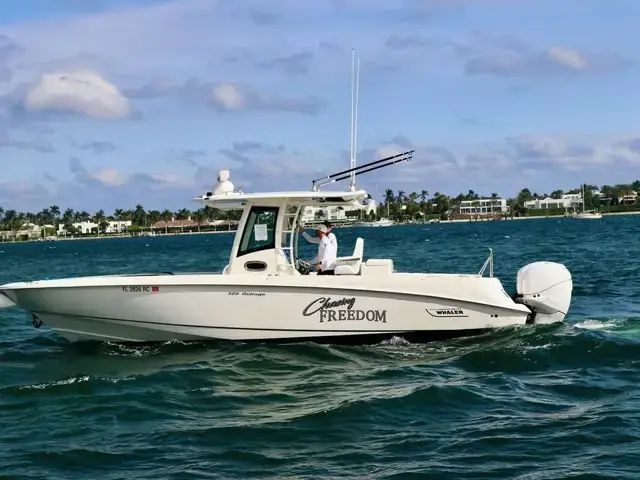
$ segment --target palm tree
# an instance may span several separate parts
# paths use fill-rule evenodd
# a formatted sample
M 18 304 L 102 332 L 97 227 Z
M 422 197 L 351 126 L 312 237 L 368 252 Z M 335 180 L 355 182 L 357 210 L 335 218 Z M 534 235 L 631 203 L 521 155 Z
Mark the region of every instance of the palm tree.
M 193 215 L 194 220 L 197 224 L 198 232 L 200 232 L 202 222 L 205 221 L 206 217 L 204 211 L 199 209 L 199 210 L 195 211 Z
M 159 221 L 161 217 L 161 213 L 157 210 L 152 210 L 148 212 L 148 220 L 151 226 L 152 225 L 153 225 Z
M 57 223 L 60 215 L 60 210 L 58 206 L 57 205 L 53 205 L 49 207 L 51 222 L 53 224 Z
M 498 193 L 492 193 L 491 196 L 492 201 L 491 204 L 491 212 L 493 215 L 494 211 L 494 207 L 497 205 Z
M 187 209 L 183 208 L 176 212 L 176 219 L 177 219 L 181 221 L 180 225 L 182 234 L 184 231 L 184 220 L 188 220 L 191 216 L 191 212 Z
M 161 212 L 160 217 L 165 223 L 165 234 L 169 233 L 168 232 L 168 222 L 173 218 L 173 214 L 170 210 L 166 209 L 165 210 Z
M 106 227 L 107 225 L 108 227 L 108 222 L 106 222 L 105 212 L 101 209 L 95 213 L 93 220 L 97 225 L 98 223 L 98 233 L 105 233 Z
M 135 209 L 132 214 L 132 222 L 142 228 L 146 225 L 146 212 L 142 205 L 138 204 L 139 205 L 136 205 Z

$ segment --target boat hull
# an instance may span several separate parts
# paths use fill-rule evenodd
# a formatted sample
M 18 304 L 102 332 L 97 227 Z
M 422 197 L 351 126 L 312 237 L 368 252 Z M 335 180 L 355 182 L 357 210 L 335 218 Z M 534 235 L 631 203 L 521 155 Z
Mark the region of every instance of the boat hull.
M 452 297 L 444 295 L 435 287 L 447 282 L 445 276 L 431 278 L 420 276 L 386 280 L 386 288 L 357 288 L 356 279 L 335 277 L 329 279 L 312 276 L 302 279 L 299 285 L 277 285 L 277 279 L 267 277 L 259 284 L 196 284 L 186 281 L 172 283 L 158 278 L 131 277 L 126 285 L 121 277 L 117 285 L 95 286 L 69 286 L 8 289 L 4 285 L 0 289 L 19 307 L 32 313 L 34 325 L 46 324 L 71 341 L 149 342 L 175 340 L 275 341 L 281 342 L 310 341 L 329 343 L 374 343 L 391 337 L 402 337 L 409 341 L 427 341 L 478 334 L 494 328 L 525 324 L 530 310 L 508 298 L 497 279 L 474 277 L 467 279 L 476 289 Z M 484 291 L 487 299 L 496 298 L 486 304 L 474 300 Z M 409 287 L 417 283 L 421 288 Z
M 147 323 L 137 321 L 38 313 L 34 314 L 36 320 L 51 328 L 70 342 L 91 342 L 139 343 L 177 341 L 225 341 L 283 343 L 311 342 L 325 344 L 358 345 L 374 344 L 398 338 L 414 343 L 424 343 L 480 335 L 492 330 L 491 328 L 451 329 L 401 331 L 389 330 L 369 331 L 365 329 L 356 331 L 334 330 L 293 330 L 287 331 L 262 329 L 258 330 L 235 327 L 232 329 L 213 326 L 189 326 L 173 324 Z

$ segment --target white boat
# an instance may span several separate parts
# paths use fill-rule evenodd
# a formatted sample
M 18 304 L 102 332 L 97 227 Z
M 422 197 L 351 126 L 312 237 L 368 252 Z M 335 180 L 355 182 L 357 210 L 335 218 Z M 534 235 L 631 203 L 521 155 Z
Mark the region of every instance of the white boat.
M 387 338 L 402 337 L 409 341 L 424 341 L 477 334 L 499 327 L 563 321 L 570 304 L 572 292 L 572 276 L 562 264 L 537 261 L 524 267 L 517 273 L 517 294 L 512 297 L 506 293 L 499 279 L 493 276 L 493 257 L 491 253 L 479 274 L 397 273 L 392 259 L 364 258 L 364 239 L 357 238 L 352 256 L 338 258 L 334 276 L 309 274 L 309 265 L 298 257 L 298 224 L 302 211 L 309 206 L 341 206 L 346 209 L 365 208 L 366 191 L 360 190 L 320 192 L 317 188 L 311 191 L 260 193 L 244 193 L 234 190 L 227 171 L 221 171 L 216 189 L 196 199 L 203 204 L 223 210 L 239 209 L 243 212 L 227 264 L 222 273 L 159 273 L 132 275 L 113 275 L 17 282 L 0 286 L 0 295 L 4 306 L 16 305 L 32 314 L 34 327 L 47 324 L 71 341 L 89 340 L 139 342 L 178 340 L 295 341 L 374 343 Z M 489 276 L 483 275 L 489 266 Z
M 202 204 L 223 210 L 241 209 L 242 214 L 230 253 L 228 264 L 221 273 L 160 273 L 97 276 L 17 282 L 0 286 L 0 306 L 16 306 L 31 313 L 33 326 L 48 325 L 70 341 L 144 342 L 178 340 L 272 341 L 280 342 L 305 341 L 332 343 L 371 344 L 399 336 L 411 342 L 435 340 L 472 335 L 507 326 L 559 322 L 563 320 L 571 303 L 572 277 L 561 263 L 537 262 L 526 265 L 517 274 L 517 292 L 511 296 L 505 291 L 500 280 L 493 276 L 493 255 L 492 251 L 478 274 L 455 274 L 396 271 L 392 258 L 366 258 L 364 238 L 356 239 L 352 255 L 338 258 L 334 275 L 317 275 L 298 255 L 298 228 L 302 213 L 306 207 L 340 206 L 346 209 L 370 208 L 371 202 L 366 192 L 355 188 L 355 175 L 412 159 L 412 150 L 355 168 L 355 128 L 352 122 L 352 153 L 350 169 L 313 181 L 311 191 L 244 193 L 235 189 L 226 170 L 221 171 L 215 189 L 195 199 Z M 348 191 L 319 191 L 322 186 L 348 178 L 352 179 Z
M 574 215 L 574 218 L 579 219 L 602 219 L 602 214 L 595 211 L 595 209 L 589 210 L 585 210 L 585 194 L 584 183 L 582 186 L 582 211 Z
M 380 220 L 367 222 L 358 222 L 353 224 L 353 226 L 362 227 L 385 227 L 394 225 L 394 222 L 392 220 L 385 218 L 381 218 Z
M 592 211 L 584 211 L 580 213 L 577 213 L 574 217 L 574 218 L 579 219 L 601 219 L 603 215 L 598 212 Z

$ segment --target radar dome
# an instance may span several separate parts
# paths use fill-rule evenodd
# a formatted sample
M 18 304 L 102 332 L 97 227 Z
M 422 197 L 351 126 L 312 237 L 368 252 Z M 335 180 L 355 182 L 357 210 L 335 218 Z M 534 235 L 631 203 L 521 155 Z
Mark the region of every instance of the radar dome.
M 233 183 L 229 180 L 230 176 L 230 172 L 227 170 L 221 170 L 218 175 L 217 181 L 218 181 L 213 190 L 214 195 L 219 195 L 233 193 L 234 189 Z

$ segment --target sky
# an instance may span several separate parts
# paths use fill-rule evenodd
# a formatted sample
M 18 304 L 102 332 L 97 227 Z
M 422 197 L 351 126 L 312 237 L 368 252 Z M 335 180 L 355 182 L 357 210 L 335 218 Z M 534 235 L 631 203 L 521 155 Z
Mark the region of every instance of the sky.
M 413 148 L 414 160 L 357 177 L 358 185 L 381 201 L 386 189 L 455 195 L 472 190 L 479 194 L 513 197 L 524 187 L 540 193 L 578 188 L 581 183 L 601 184 L 628 183 L 640 177 L 640 71 L 638 60 L 640 2 L 634 0 L 367 0 L 63 0 L 26 0 L 0 3 L 0 207 L 35 212 L 49 206 L 107 212 L 140 204 L 149 209 L 198 208 L 192 199 L 213 188 L 219 169 L 230 169 L 231 181 L 245 191 L 309 189 L 313 179 L 348 168 L 350 141 L 350 91 L 352 48 L 360 59 L 357 160 L 360 164 Z M 330 187 L 345 190 L 348 181 Z

